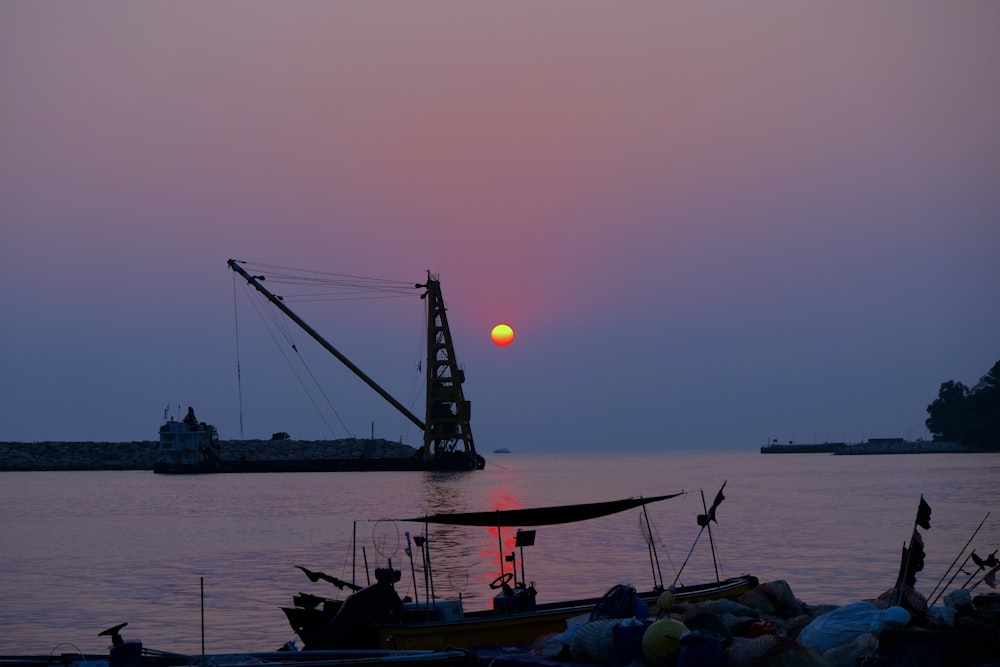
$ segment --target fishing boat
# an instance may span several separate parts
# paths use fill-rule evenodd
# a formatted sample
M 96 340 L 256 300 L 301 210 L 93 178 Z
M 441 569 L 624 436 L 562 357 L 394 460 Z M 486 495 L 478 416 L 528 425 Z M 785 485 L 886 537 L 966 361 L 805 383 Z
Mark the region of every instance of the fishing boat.
M 282 608 L 291 626 L 308 649 L 357 648 L 382 649 L 438 649 L 448 646 L 475 647 L 529 644 L 541 636 L 566 631 L 570 620 L 612 605 L 623 608 L 632 616 L 631 602 L 621 599 L 640 600 L 646 607 L 658 602 L 665 591 L 672 591 L 674 603 L 689 603 L 712 599 L 734 599 L 758 585 L 756 577 L 748 574 L 703 584 L 676 586 L 681 572 L 670 586 L 665 586 L 655 553 L 655 543 L 647 537 L 654 574 L 654 589 L 640 593 L 620 585 L 613 586 L 605 596 L 552 602 L 538 602 L 535 584 L 526 582 L 523 570 L 523 547 L 533 545 L 536 531 L 520 529 L 582 521 L 640 508 L 648 529 L 647 504 L 679 496 L 684 492 L 662 496 L 530 509 L 498 510 L 483 512 L 434 514 L 395 520 L 425 524 L 497 528 L 518 527 L 513 546 L 521 549 L 522 579 L 517 581 L 516 553 L 501 554 L 501 572 L 489 585 L 495 593 L 490 610 L 465 611 L 462 599 L 436 600 L 426 534 L 414 540 L 424 562 L 425 590 L 424 601 L 402 601 L 393 586 L 400 579 L 401 571 L 384 568 L 376 569 L 376 583 L 364 588 L 299 566 L 313 582 L 321 580 L 356 591 L 344 601 L 303 594 L 294 597 L 295 606 Z M 706 515 L 701 531 L 709 530 L 722 492 Z M 503 563 L 513 562 L 509 571 Z
M 169 416 L 169 406 L 164 411 L 164 421 L 159 430 L 158 457 L 153 469 L 156 473 L 185 473 L 216 472 L 221 470 L 224 465 L 220 455 L 219 438 L 217 430 L 214 426 L 197 420 L 190 406 L 184 419 L 179 421 Z
M 166 420 L 160 428 L 159 457 L 153 472 L 165 474 L 220 473 L 226 472 L 395 471 L 417 470 L 438 471 L 463 471 L 484 469 L 486 460 L 476 451 L 470 423 L 471 402 L 465 399 L 463 387 L 465 375 L 457 360 L 439 279 L 428 271 L 426 281 L 415 285 L 426 304 L 426 385 L 424 418 L 419 418 L 358 367 L 287 306 L 283 298 L 272 293 L 262 283 L 266 276 L 250 274 L 238 261 L 230 259 L 227 265 L 271 304 L 277 308 L 418 428 L 422 434 L 422 445 L 411 456 L 385 456 L 319 457 L 306 459 L 252 460 L 240 456 L 226 457 L 220 449 L 216 428 L 199 422 L 189 423 Z
M 61 648 L 77 648 L 72 644 L 60 644 L 48 654 L 0 655 L 0 667 L 238 667 L 242 666 L 263 667 L 476 667 L 476 655 L 466 650 L 449 647 L 441 650 L 353 650 L 301 651 L 287 645 L 276 651 L 214 654 L 189 654 L 145 648 L 140 641 L 123 639 L 120 632 L 129 623 L 122 623 L 99 633 L 99 636 L 110 636 L 112 642 L 107 654 L 86 654 L 76 650 L 72 652 L 56 652 Z
M 111 655 L 98 654 L 66 653 L 11 655 L 0 656 L 0 667 L 238 667 L 242 666 L 255 667 L 476 667 L 476 656 L 465 649 L 448 648 L 440 650 L 363 650 L 225 653 L 227 654 L 188 654 L 158 651 L 144 651 L 129 662 L 118 661 Z

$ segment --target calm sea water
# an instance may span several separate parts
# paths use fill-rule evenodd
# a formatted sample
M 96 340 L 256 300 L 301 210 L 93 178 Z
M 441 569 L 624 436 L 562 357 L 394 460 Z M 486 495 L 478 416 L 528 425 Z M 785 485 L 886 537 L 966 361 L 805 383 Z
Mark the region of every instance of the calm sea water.
M 198 652 L 203 632 L 207 652 L 272 650 L 294 637 L 280 609 L 296 592 L 343 595 L 328 584 L 309 582 L 296 565 L 364 583 L 366 567 L 391 563 L 403 571 L 400 593 L 413 595 L 413 575 L 405 551 L 405 531 L 420 535 L 424 524 L 397 521 L 434 512 L 531 507 L 690 492 L 648 507 L 662 576 L 669 584 L 694 545 L 679 582 L 690 584 L 714 580 L 713 542 L 721 577 L 750 572 L 764 581 L 784 578 L 805 602 L 840 604 L 880 594 L 893 585 L 902 545 L 909 539 L 921 493 L 932 508 L 931 530 L 923 531 L 928 559 L 916 587 L 929 594 L 988 512 L 993 512 L 971 545 L 982 556 L 1000 547 L 1000 455 L 899 455 L 895 456 L 761 455 L 754 452 L 522 455 L 492 455 L 485 471 L 464 474 L 364 473 L 162 476 L 146 472 L 66 472 L 0 473 L 0 653 L 47 653 L 66 641 L 86 652 L 106 651 L 102 629 L 126 621 L 125 637 L 165 651 Z M 654 584 L 654 569 L 640 525 L 640 509 L 582 523 L 538 528 L 536 542 L 517 561 L 544 601 L 600 595 L 621 581 L 646 589 Z M 497 529 L 431 527 L 433 585 L 438 598 L 461 594 L 470 609 L 491 606 L 489 583 L 500 571 Z M 708 504 L 728 479 L 716 527 L 696 541 L 703 492 Z M 504 552 L 512 551 L 513 531 L 503 532 Z M 425 596 L 423 575 L 417 571 L 419 599 Z

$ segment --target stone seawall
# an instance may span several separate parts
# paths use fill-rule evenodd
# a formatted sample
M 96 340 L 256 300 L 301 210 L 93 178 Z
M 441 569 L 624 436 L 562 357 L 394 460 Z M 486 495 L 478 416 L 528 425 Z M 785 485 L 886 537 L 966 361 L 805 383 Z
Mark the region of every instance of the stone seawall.
M 158 457 L 158 441 L 136 441 L 132 442 L 0 442 L 0 471 L 107 470 L 151 470 Z M 266 461 L 271 460 L 321 460 L 347 458 L 400 458 L 412 456 L 417 450 L 401 443 L 378 439 L 343 439 L 322 441 L 268 440 L 220 441 L 220 457 L 224 460 Z

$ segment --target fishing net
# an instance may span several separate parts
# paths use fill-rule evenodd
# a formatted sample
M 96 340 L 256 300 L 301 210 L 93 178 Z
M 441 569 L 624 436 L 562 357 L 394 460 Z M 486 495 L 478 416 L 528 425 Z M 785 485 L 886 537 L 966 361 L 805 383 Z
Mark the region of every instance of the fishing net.
M 620 623 L 619 619 L 603 618 L 588 622 L 578 628 L 570 641 L 570 652 L 573 660 L 583 662 L 602 663 L 606 664 L 612 662 L 613 648 L 613 628 Z

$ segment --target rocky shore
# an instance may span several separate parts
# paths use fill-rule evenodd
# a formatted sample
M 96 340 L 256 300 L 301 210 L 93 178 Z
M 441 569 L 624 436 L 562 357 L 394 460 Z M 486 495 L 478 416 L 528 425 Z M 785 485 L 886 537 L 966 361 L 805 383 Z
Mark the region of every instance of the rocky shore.
M 0 471 L 139 470 L 151 470 L 158 457 L 158 441 L 135 441 L 128 442 L 0 442 Z M 229 440 L 220 442 L 220 455 L 225 460 L 265 461 L 270 460 L 320 460 L 363 457 L 370 458 L 403 458 L 413 456 L 417 450 L 411 446 L 380 439 L 341 439 L 316 441 L 276 440 Z

